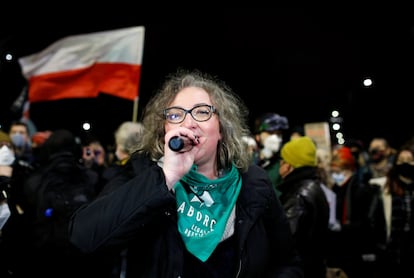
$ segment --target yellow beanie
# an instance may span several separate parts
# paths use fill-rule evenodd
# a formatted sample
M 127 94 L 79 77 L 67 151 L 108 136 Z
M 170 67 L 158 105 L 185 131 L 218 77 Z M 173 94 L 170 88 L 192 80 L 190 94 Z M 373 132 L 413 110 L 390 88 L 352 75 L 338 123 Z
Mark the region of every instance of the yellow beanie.
M 311 138 L 306 136 L 302 136 L 291 140 L 284 145 L 281 150 L 281 156 L 283 160 L 291 165 L 295 168 L 306 166 L 316 166 L 317 164 L 316 148 L 315 144 Z
M 8 134 L 9 133 L 3 132 L 5 131 L 0 130 L 0 143 L 12 143 L 11 139 Z

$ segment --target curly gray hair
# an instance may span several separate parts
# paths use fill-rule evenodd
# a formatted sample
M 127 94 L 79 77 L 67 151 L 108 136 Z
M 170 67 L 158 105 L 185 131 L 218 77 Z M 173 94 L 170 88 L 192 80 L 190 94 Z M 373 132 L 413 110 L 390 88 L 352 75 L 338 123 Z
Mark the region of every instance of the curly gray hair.
M 152 159 L 157 160 L 161 158 L 164 154 L 164 134 L 165 136 L 163 110 L 169 106 L 177 94 L 186 87 L 196 87 L 201 88 L 208 93 L 212 102 L 218 113 L 222 138 L 218 145 L 217 152 L 217 164 L 218 170 L 223 169 L 227 169 L 232 163 L 242 171 L 246 170 L 250 163 L 250 157 L 247 151 L 243 140 L 244 136 L 249 135 L 250 131 L 247 123 L 248 111 L 247 107 L 239 96 L 234 93 L 224 82 L 214 77 L 196 70 L 191 71 L 180 69 L 176 73 L 170 74 L 162 87 L 149 101 L 143 111 L 143 123 L 145 131 L 137 147 L 139 151 L 149 154 Z

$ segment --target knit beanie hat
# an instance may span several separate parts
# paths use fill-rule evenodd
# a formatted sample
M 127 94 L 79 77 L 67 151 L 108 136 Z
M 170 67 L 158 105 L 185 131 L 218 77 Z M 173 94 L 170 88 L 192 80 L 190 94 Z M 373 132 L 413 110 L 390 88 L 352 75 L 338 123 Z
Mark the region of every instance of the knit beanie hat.
M 356 167 L 356 163 L 353 155 L 350 148 L 345 146 L 343 146 L 333 151 L 333 156 L 331 162 L 331 166 L 335 167 L 335 166 L 340 168 L 343 169 L 354 170 Z
M 307 166 L 317 166 L 316 145 L 310 137 L 306 136 L 304 136 L 293 139 L 285 144 L 284 145 L 281 150 L 281 155 L 282 159 L 291 165 L 296 168 Z
M 284 116 L 282 116 L 276 113 L 267 113 L 263 115 L 262 116 L 259 121 L 258 130 L 255 132 L 258 133 L 265 131 L 270 132 L 286 130 L 290 127 L 289 126 L 288 119 Z
M 0 143 L 10 143 L 10 145 L 12 141 L 11 140 L 10 135 L 9 137 L 8 133 L 4 132 L 5 131 L 0 130 Z

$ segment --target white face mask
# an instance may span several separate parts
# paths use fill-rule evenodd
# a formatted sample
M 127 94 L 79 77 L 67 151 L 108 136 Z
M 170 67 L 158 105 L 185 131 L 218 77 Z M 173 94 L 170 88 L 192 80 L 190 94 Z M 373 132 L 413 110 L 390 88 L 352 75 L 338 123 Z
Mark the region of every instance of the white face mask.
M 2 229 L 5 223 L 6 223 L 10 216 L 10 210 L 8 204 L 5 202 L 3 202 L 0 206 L 0 230 Z
M 282 140 L 281 136 L 275 135 L 277 134 L 272 134 L 265 139 L 263 143 L 264 149 L 263 147 L 262 153 L 265 158 L 269 158 L 273 156 L 273 154 L 279 151 L 281 144 Z
M 0 165 L 3 166 L 9 166 L 14 162 L 15 158 L 14 152 L 8 147 L 5 145 L 3 145 L 0 149 Z
M 344 183 L 346 176 L 345 178 L 345 174 L 340 172 L 341 173 L 332 173 L 332 178 L 334 182 L 338 185 L 342 185 Z

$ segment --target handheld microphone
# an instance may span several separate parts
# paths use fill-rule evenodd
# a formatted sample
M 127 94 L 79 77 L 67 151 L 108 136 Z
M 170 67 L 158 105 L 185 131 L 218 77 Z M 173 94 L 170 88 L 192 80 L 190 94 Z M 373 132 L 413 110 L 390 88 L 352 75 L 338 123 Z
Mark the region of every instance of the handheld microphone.
M 168 145 L 170 149 L 176 152 L 184 151 L 188 151 L 189 150 L 194 146 L 194 142 L 188 138 L 187 137 L 179 136 L 174 136 L 170 138 Z

